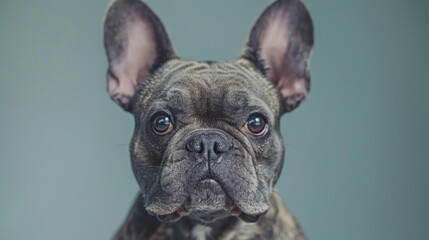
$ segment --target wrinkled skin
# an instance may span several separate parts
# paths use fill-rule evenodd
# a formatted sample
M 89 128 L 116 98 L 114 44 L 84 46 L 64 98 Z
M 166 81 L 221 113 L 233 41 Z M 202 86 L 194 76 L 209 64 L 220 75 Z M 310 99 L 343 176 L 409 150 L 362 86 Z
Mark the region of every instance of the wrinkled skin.
M 162 70 L 142 90 L 135 101 L 136 126 L 131 145 L 131 152 L 134 171 L 143 193 L 147 210 L 156 215 L 170 215 L 179 210 L 187 214 L 198 210 L 200 215 L 204 213 L 209 217 L 215 212 L 220 212 L 250 215 L 256 217 L 268 210 L 270 195 L 275 180 L 283 162 L 283 144 L 278 130 L 279 114 L 278 96 L 271 83 L 266 80 L 258 81 L 252 78 L 261 77 L 243 61 L 235 63 L 215 63 L 181 62 L 173 60 L 164 67 L 169 69 L 179 65 L 189 65 L 182 70 L 172 73 L 168 71 L 169 77 Z M 229 149 L 218 156 L 212 156 L 205 160 L 199 153 L 190 152 L 185 148 L 188 142 L 204 133 L 213 138 L 219 135 L 230 144 Z M 161 136 L 153 132 L 150 119 L 157 112 L 167 112 L 175 122 L 173 131 L 167 135 Z M 249 117 L 256 113 L 263 115 L 267 121 L 267 133 L 259 137 L 249 134 L 242 129 Z M 200 181 L 209 177 L 219 183 L 221 190 L 219 194 L 206 189 Z M 248 75 L 241 72 L 250 71 Z M 270 101 L 270 97 L 275 99 Z

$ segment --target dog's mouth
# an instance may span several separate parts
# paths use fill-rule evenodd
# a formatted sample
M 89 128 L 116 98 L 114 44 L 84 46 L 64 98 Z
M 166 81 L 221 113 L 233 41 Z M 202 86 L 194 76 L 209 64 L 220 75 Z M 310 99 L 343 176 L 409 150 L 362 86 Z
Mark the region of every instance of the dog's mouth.
M 177 221 L 184 216 L 190 216 L 199 220 L 204 223 L 209 223 L 221 218 L 228 216 L 234 216 L 239 218 L 246 222 L 253 223 L 258 221 L 261 216 L 265 214 L 268 210 L 259 214 L 249 214 L 245 213 L 241 210 L 234 204 L 230 206 L 229 210 L 223 210 L 212 212 L 211 211 L 209 215 L 205 212 L 197 211 L 190 215 L 190 211 L 186 208 L 185 203 L 177 210 L 170 214 L 164 215 L 158 215 L 154 213 L 148 212 L 155 216 L 160 221 L 169 223 Z
M 222 182 L 218 181 L 211 177 L 206 177 L 199 181 L 189 195 L 188 199 L 175 211 L 169 214 L 161 215 L 154 212 L 148 211 L 152 215 L 156 216 L 159 221 L 164 222 L 174 222 L 185 216 L 188 216 L 199 220 L 205 223 L 212 222 L 220 218 L 231 216 L 235 216 L 247 222 L 256 222 L 260 216 L 264 215 L 267 211 L 257 214 L 249 214 L 240 209 L 228 195 L 223 186 Z
M 212 193 L 217 195 L 226 194 L 223 188 L 219 182 L 214 179 L 210 177 L 206 178 L 205 178 L 200 181 L 199 182 L 194 190 L 194 191 L 198 191 L 203 189 L 206 190 L 211 191 Z

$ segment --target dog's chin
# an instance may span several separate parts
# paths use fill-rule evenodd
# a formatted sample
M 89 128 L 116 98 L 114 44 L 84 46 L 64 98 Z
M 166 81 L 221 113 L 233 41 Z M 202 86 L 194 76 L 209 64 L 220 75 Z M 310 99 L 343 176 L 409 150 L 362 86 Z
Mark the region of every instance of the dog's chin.
M 247 222 L 256 222 L 260 216 L 265 214 L 266 211 L 256 214 L 248 214 L 238 208 L 234 202 L 224 190 L 220 183 L 210 178 L 206 178 L 197 183 L 194 189 L 190 191 L 188 199 L 176 210 L 171 213 L 161 215 L 154 212 L 148 212 L 157 217 L 158 220 L 162 222 L 177 222 L 181 217 L 187 216 L 198 221 L 205 223 L 213 222 L 222 218 L 233 216 L 238 217 Z

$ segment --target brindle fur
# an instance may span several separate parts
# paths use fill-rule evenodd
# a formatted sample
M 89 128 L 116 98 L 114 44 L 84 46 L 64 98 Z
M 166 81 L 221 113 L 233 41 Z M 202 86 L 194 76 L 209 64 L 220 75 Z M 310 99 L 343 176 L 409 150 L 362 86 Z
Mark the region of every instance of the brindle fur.
M 235 217 L 230 217 L 217 221 L 212 224 L 206 225 L 187 217 L 183 218 L 177 222 L 173 223 L 161 223 L 146 212 L 140 194 L 137 198 L 124 224 L 119 230 L 114 238 L 116 240 L 138 240 L 142 239 L 157 240 L 175 240 L 179 239 L 188 240 L 200 240 L 204 239 L 211 240 L 264 240 L 271 239 L 275 240 L 279 239 L 286 240 L 304 240 L 305 238 L 299 226 L 296 222 L 293 216 L 283 203 L 279 195 L 275 191 L 272 194 L 270 210 L 255 223 L 247 223 Z
M 125 110 L 132 113 L 135 119 L 135 128 L 130 147 L 131 162 L 134 174 L 141 190 L 130 213 L 114 239 L 271 239 L 302 240 L 304 236 L 295 220 L 273 189 L 283 167 L 284 155 L 284 144 L 280 132 L 280 116 L 298 107 L 308 94 L 310 87 L 309 58 L 313 44 L 313 26 L 309 13 L 300 0 L 277 0 L 266 9 L 253 27 L 243 53 L 238 60 L 227 62 L 202 62 L 181 60 L 175 53 L 162 23 L 147 5 L 138 0 L 115 0 L 110 7 L 106 16 L 104 31 L 105 47 L 109 63 L 108 76 L 108 91 L 112 99 Z M 220 145 L 228 145 L 227 150 L 209 155 L 202 162 L 200 153 L 189 151 L 187 144 L 194 139 L 210 139 Z M 254 136 L 242 128 L 254 113 L 262 115 L 268 126 L 268 131 L 260 136 Z M 156 134 L 152 128 L 153 117 L 161 112 L 171 117 L 174 127 L 167 135 Z M 201 183 L 205 178 L 215 182 L 222 192 Z

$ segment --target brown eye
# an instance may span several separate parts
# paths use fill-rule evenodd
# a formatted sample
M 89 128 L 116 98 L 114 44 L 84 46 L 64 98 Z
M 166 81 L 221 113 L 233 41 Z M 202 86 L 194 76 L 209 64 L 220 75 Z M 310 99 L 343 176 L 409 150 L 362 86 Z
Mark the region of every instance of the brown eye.
M 173 125 L 171 121 L 171 119 L 169 115 L 165 113 L 163 113 L 156 115 L 153 119 L 152 123 L 152 127 L 155 133 L 156 133 L 160 135 L 165 135 L 169 133 L 173 130 Z
M 245 131 L 257 136 L 260 136 L 266 133 L 267 129 L 268 129 L 266 123 L 265 119 L 259 115 L 251 115 L 248 119 L 246 123 L 243 128 L 244 130 Z

